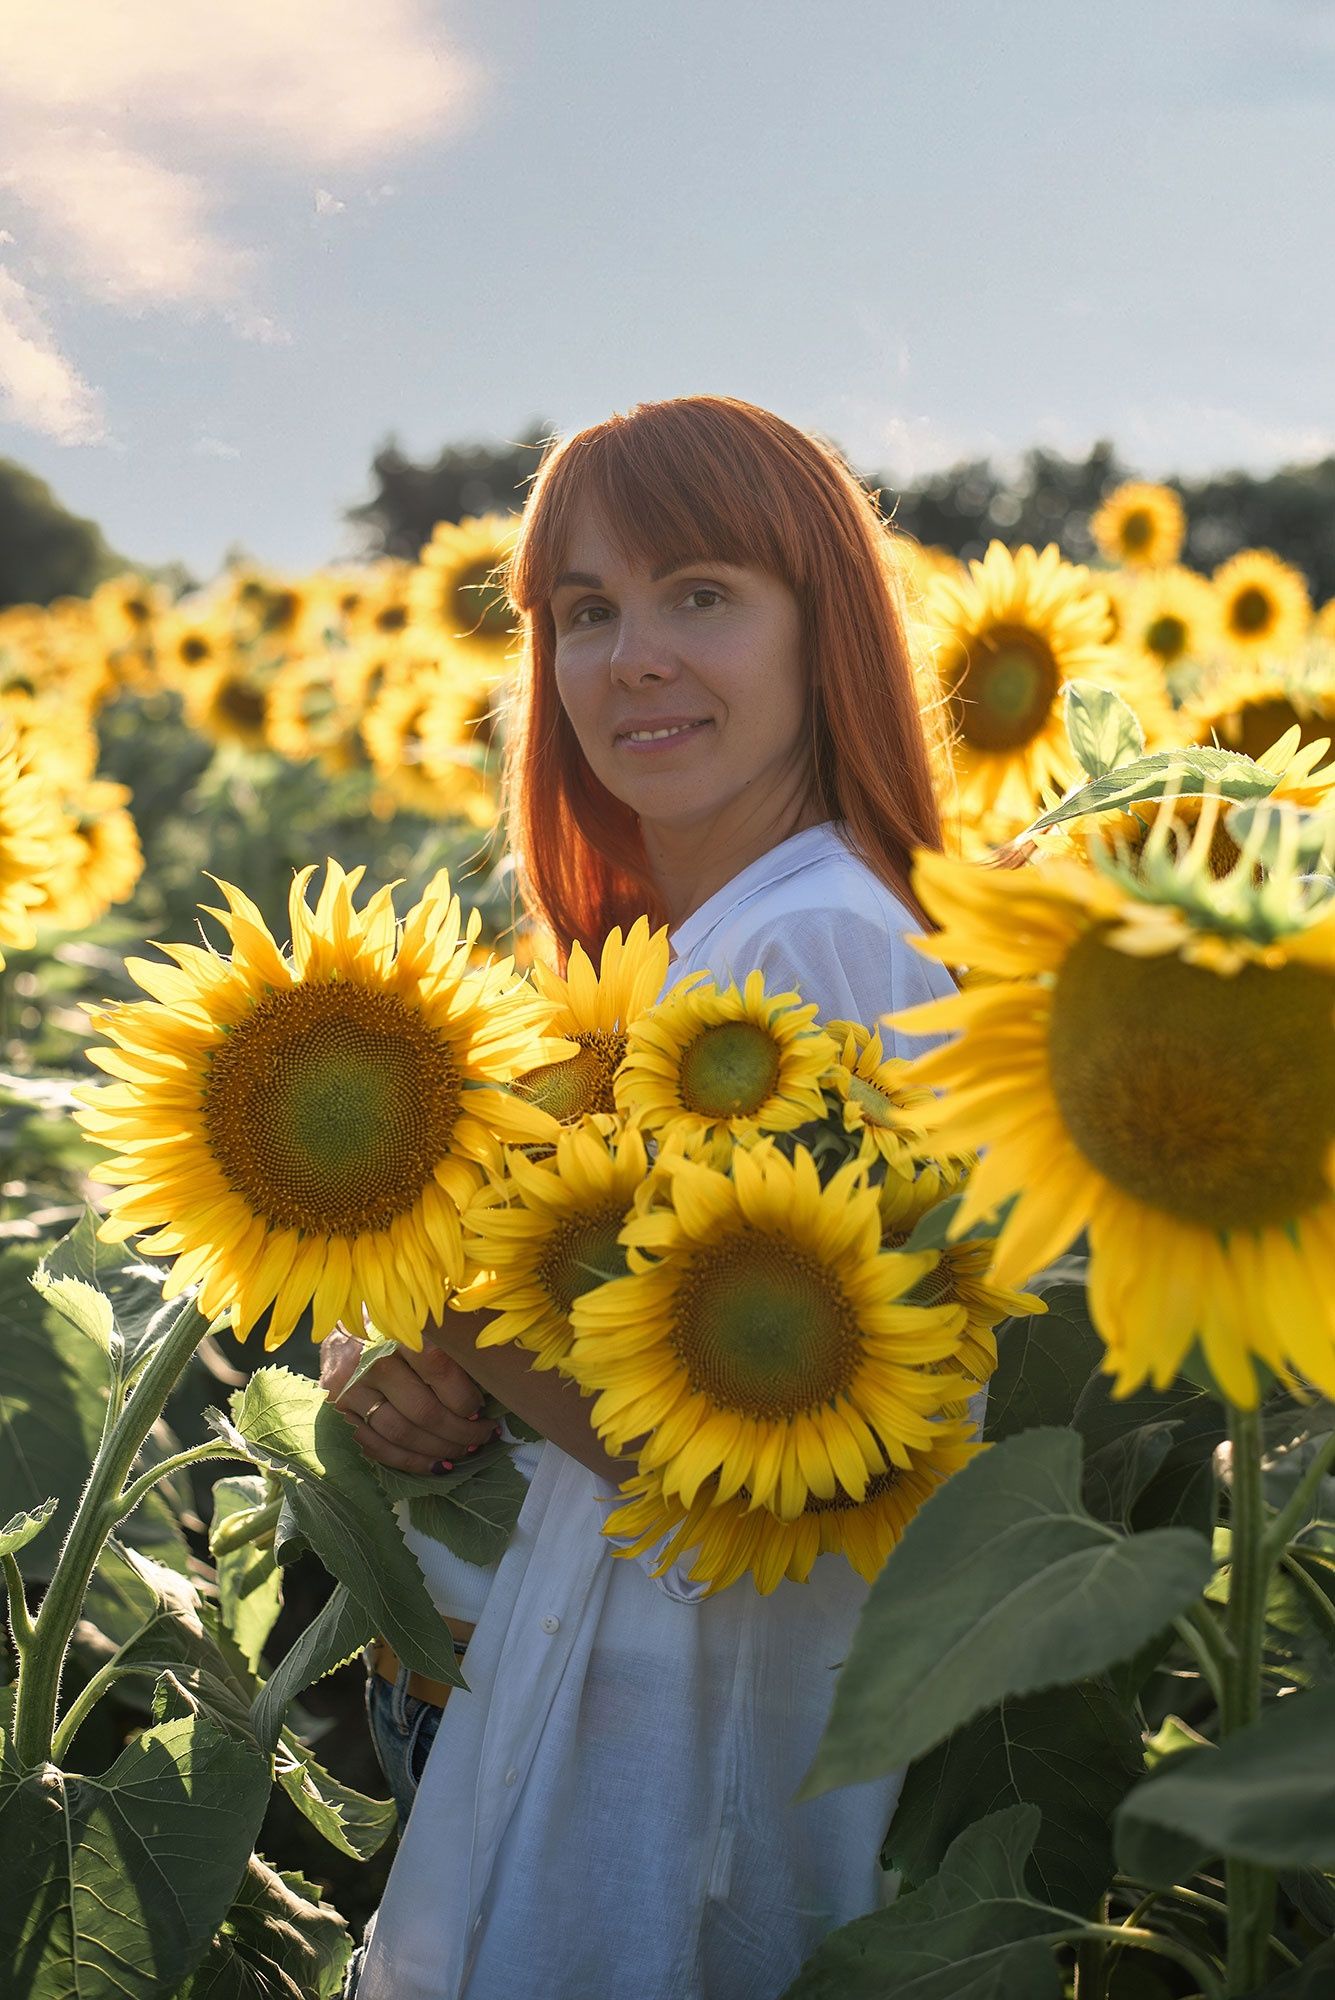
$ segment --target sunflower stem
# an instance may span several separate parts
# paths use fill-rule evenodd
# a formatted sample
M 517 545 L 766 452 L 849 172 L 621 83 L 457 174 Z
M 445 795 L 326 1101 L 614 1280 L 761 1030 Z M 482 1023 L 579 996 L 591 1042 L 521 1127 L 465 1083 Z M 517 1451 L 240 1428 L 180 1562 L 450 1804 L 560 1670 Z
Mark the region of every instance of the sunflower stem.
M 1262 1434 L 1258 1411 L 1230 1407 L 1232 1450 L 1231 1509 L 1231 1555 L 1227 1623 L 1234 1656 L 1228 1665 L 1220 1714 L 1221 1734 L 1225 1738 L 1255 1721 L 1260 1713 L 1266 1595 L 1274 1561 L 1267 1535 L 1262 1474 Z M 1249 1993 L 1264 1981 L 1275 1896 L 1274 1872 L 1236 1857 L 1225 1858 L 1228 1905 L 1228 1995 Z
M 235 1458 L 239 1455 L 235 1448 L 219 1440 L 212 1440 L 168 1457 L 151 1468 L 109 1503 L 116 1516 L 113 1525 L 127 1517 L 147 1494 L 162 1481 L 178 1471 L 214 1458 Z
M 1265 1534 L 1265 1551 L 1271 1564 L 1284 1554 L 1289 1544 L 1308 1523 L 1314 1503 L 1322 1481 L 1335 1467 L 1335 1432 L 1332 1432 L 1314 1455 L 1285 1506 L 1274 1516 Z
M 188 1301 L 149 1359 L 117 1420 L 100 1445 L 44 1599 L 32 1628 L 32 1637 L 20 1669 L 13 1720 L 13 1744 L 20 1767 L 40 1769 L 51 1757 L 61 1677 L 70 1639 L 81 1612 L 87 1587 L 111 1531 L 126 1512 L 123 1489 L 136 1457 L 208 1325 L 192 1301 Z
M 1173 1960 L 1190 1973 L 1209 2000 L 1225 2000 L 1227 1989 L 1222 1985 L 1213 1966 L 1189 1947 L 1167 1934 L 1125 1924 L 1088 1923 L 1071 1939 L 1105 1939 L 1110 1947 L 1146 1950 Z

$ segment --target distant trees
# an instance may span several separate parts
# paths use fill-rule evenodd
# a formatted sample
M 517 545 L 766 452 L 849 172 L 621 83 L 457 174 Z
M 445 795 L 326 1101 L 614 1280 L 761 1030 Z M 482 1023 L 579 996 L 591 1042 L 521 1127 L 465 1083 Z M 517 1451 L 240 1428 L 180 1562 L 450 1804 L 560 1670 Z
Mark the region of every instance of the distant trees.
M 63 595 L 86 596 L 105 578 L 128 565 L 109 548 L 96 522 L 73 515 L 61 504 L 45 481 L 14 461 L 0 458 L 0 609 L 19 603 L 46 604 Z
M 1040 546 L 1055 540 L 1070 559 L 1086 561 L 1094 554 L 1087 519 L 1106 491 L 1134 473 L 1108 441 L 1100 441 L 1082 458 L 1036 448 L 1025 453 L 1018 472 L 1004 472 L 986 457 L 961 463 L 912 485 L 899 486 L 890 472 L 866 476 L 886 515 L 923 543 L 942 546 L 966 557 L 980 557 L 991 538 Z M 1335 456 L 1312 464 L 1286 467 L 1268 476 L 1239 472 L 1167 481 L 1182 495 L 1190 521 L 1185 559 L 1207 573 L 1242 546 L 1269 547 L 1304 570 L 1317 604 L 1335 595 Z M 376 454 L 371 470 L 377 487 L 371 500 L 348 510 L 346 517 L 365 531 L 369 553 L 415 557 L 437 520 L 521 505 L 540 456 L 545 426 L 533 425 L 518 445 L 470 444 L 445 448 L 431 463 L 414 463 L 390 443 Z

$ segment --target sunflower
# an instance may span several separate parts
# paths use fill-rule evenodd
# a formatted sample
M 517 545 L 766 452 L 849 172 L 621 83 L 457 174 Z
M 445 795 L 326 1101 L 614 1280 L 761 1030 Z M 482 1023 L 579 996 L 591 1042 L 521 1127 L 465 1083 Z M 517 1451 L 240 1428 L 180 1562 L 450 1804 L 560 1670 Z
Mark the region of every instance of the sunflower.
M 467 729 L 463 699 L 439 672 L 427 670 L 385 682 L 361 718 L 361 734 L 372 768 L 402 806 L 417 813 L 438 818 L 458 814 L 480 828 L 492 825 L 496 816 L 495 792 L 487 781 L 484 758 L 472 759 L 461 753 Z
M 253 752 L 268 746 L 268 719 L 271 682 L 254 672 L 241 657 L 227 659 L 212 669 L 204 670 L 184 688 L 185 717 L 192 727 L 218 745 L 230 743 Z
M 231 652 L 231 639 L 219 622 L 214 608 L 195 603 L 177 607 L 163 618 L 157 630 L 157 658 L 163 681 L 181 691 L 203 674 L 217 669 Z
M 1296 725 L 1304 746 L 1335 733 L 1335 662 L 1327 666 L 1315 652 L 1306 670 L 1287 671 L 1274 663 L 1243 662 L 1212 678 L 1183 709 L 1182 720 L 1198 742 L 1216 741 L 1256 759 Z
M 1265 549 L 1246 549 L 1229 559 L 1214 572 L 1213 584 L 1218 602 L 1222 643 L 1234 657 L 1246 661 L 1265 654 L 1281 656 L 1294 652 L 1308 629 L 1311 616 L 1310 596 L 1302 573 Z
M 309 656 L 289 658 L 276 675 L 269 690 L 266 714 L 268 744 L 289 761 L 302 762 L 322 757 L 337 759 L 346 753 L 347 739 L 356 732 L 337 696 L 334 657 L 326 651 Z
M 753 1503 L 794 1520 L 810 1495 L 833 1499 L 839 1486 L 861 1499 L 872 1476 L 930 1444 L 936 1413 L 960 1391 L 962 1377 L 926 1365 L 949 1358 L 965 1317 L 959 1307 L 923 1308 L 903 1303 L 903 1295 L 933 1266 L 934 1256 L 881 1251 L 877 1199 L 854 1162 L 822 1188 L 811 1155 L 801 1150 L 790 1162 L 770 1143 L 735 1151 L 729 1174 L 677 1155 L 670 1163 L 672 1200 L 628 1221 L 622 1233 L 632 1271 L 584 1294 L 572 1307 L 574 1339 L 565 1367 L 595 1397 L 591 1419 L 611 1451 L 620 1453 L 640 1437 L 639 1470 L 661 1472 L 665 1489 L 690 1506 L 705 1481 L 716 1476 L 721 1500 L 747 1489 Z
M 1335 596 L 1323 604 L 1315 614 L 1313 623 L 1315 633 L 1319 638 L 1335 642 Z
M 502 574 L 515 545 L 518 517 L 500 514 L 437 523 L 410 582 L 409 597 L 412 625 L 425 633 L 448 640 L 494 663 L 502 661 L 513 646 L 512 620 Z
M 1008 1285 L 1043 1267 L 1087 1226 L 1091 1245 L 1090 1298 L 1118 1395 L 1171 1382 L 1197 1338 L 1220 1391 L 1243 1407 L 1257 1401 L 1253 1355 L 1335 1394 L 1335 1198 L 1335 1036 L 1335 910 L 1296 875 L 1272 868 L 1258 890 L 1246 853 L 1227 881 L 1212 880 L 1207 859 L 1213 820 L 1206 814 L 1189 850 L 1172 854 L 1166 825 L 1157 826 L 1135 877 L 1111 867 L 1097 873 L 1062 862 L 1007 875 L 921 854 L 915 879 L 924 904 L 943 929 L 918 945 L 928 955 L 1000 974 L 1000 980 L 896 1017 L 909 1032 L 964 1031 L 956 1041 L 917 1060 L 920 1079 L 946 1092 L 934 1121 L 942 1141 L 985 1150 L 955 1220 L 963 1228 L 1017 1194 L 994 1252 L 996 1282 Z
M 1117 610 L 1118 634 L 1123 645 L 1146 664 L 1166 674 L 1213 650 L 1218 640 L 1220 619 L 1218 597 L 1208 580 L 1188 568 L 1171 567 L 1131 574 L 1111 591 Z
M 597 971 L 581 943 L 572 944 L 564 977 L 537 961 L 532 968 L 532 983 L 553 1008 L 550 1031 L 578 1044 L 577 1053 L 561 1062 L 543 1066 L 516 1080 L 515 1090 L 550 1113 L 563 1124 L 576 1123 L 588 1114 L 617 1115 L 613 1081 L 626 1053 L 628 1029 L 654 1004 L 667 976 L 669 951 L 666 927 L 651 933 L 647 917 L 640 917 L 624 936 L 618 926 L 604 940 Z
M 814 1024 L 817 1010 L 794 993 L 766 995 L 762 972 L 752 971 L 741 989 L 695 978 L 678 984 L 634 1024 L 613 1089 L 619 1111 L 659 1134 L 678 1120 L 701 1132 L 721 1127 L 735 1138 L 790 1130 L 825 1113 L 822 1083 L 832 1063 L 829 1037 Z
M 464 1212 L 465 1250 L 473 1276 L 452 1302 L 460 1311 L 487 1310 L 497 1314 L 477 1340 L 480 1347 L 515 1341 L 535 1356 L 534 1367 L 547 1369 L 565 1361 L 572 1343 L 571 1312 L 574 1302 L 597 1284 L 626 1271 L 626 1256 L 618 1237 L 649 1166 L 643 1136 L 635 1127 L 607 1131 L 605 1120 L 589 1119 L 561 1131 L 553 1151 L 541 1161 L 531 1161 L 521 1149 L 507 1148 L 504 1174 L 479 1193 Z
M 854 1022 L 832 1021 L 825 1024 L 836 1048 L 836 1059 L 828 1078 L 840 1101 L 844 1130 L 862 1136 L 864 1158 L 883 1160 L 895 1175 L 912 1179 L 918 1164 L 936 1149 L 918 1112 L 933 1101 L 932 1092 L 915 1080 L 909 1060 L 885 1055 L 880 1034 Z
M 1038 1296 L 997 1284 L 992 1278 L 992 1244 L 988 1238 L 969 1238 L 949 1243 L 937 1253 L 937 1262 L 907 1296 L 910 1302 L 931 1305 L 953 1303 L 962 1306 L 967 1317 L 953 1356 L 979 1386 L 989 1379 L 997 1364 L 996 1326 L 1005 1318 L 1046 1311 Z M 948 1196 L 964 1189 L 973 1159 L 926 1161 L 911 1180 L 888 1174 L 877 1190 L 884 1249 L 902 1248 L 919 1221 Z M 964 1414 L 963 1404 L 949 1413 Z
M 691 1580 L 707 1582 L 710 1596 L 750 1573 L 760 1594 L 770 1594 L 784 1578 L 805 1583 L 819 1554 L 840 1554 L 868 1583 L 874 1580 L 911 1518 L 938 1487 L 984 1448 L 969 1432 L 956 1425 L 937 1424 L 929 1447 L 909 1453 L 909 1465 L 888 1467 L 870 1477 L 862 1498 L 856 1500 L 839 1485 L 828 1499 L 809 1494 L 800 1515 L 789 1521 L 752 1504 L 744 1492 L 720 1502 L 716 1481 L 706 1481 L 690 1506 L 665 1490 L 661 1473 L 638 1473 L 622 1484 L 623 1503 L 605 1521 L 602 1533 L 625 1542 L 612 1553 L 633 1558 L 661 1544 L 652 1572 L 661 1576 L 676 1562 L 695 1554 L 687 1574 Z
M 46 883 L 43 901 L 32 910 L 35 922 L 70 932 L 84 929 L 99 921 L 113 905 L 129 900 L 144 869 L 144 858 L 134 819 L 128 808 L 132 797 L 129 787 L 99 779 L 85 786 L 65 815 L 65 839 L 57 866 Z
M 1174 490 L 1154 483 L 1124 482 L 1109 495 L 1091 517 L 1090 531 L 1102 555 L 1109 561 L 1131 568 L 1161 568 L 1176 562 L 1184 540 L 1186 523 L 1182 502 Z
M 56 794 L 39 770 L 31 767 L 21 752 L 20 740 L 12 726 L 0 722 L 0 948 L 29 949 L 35 941 L 33 914 L 42 902 L 50 876 L 63 855 L 62 823 Z
M 954 734 L 954 781 L 965 818 L 1010 815 L 1018 826 L 1031 816 L 1045 784 L 1063 789 L 1079 775 L 1064 729 L 1062 689 L 1070 678 L 1091 679 L 1124 695 L 1153 734 L 1161 724 L 1164 698 L 1151 675 L 1105 641 L 1109 601 L 1084 568 L 1064 562 L 1054 544 L 1037 553 L 1027 545 L 1013 553 L 994 540 L 982 561 L 970 563 L 970 576 L 956 582 L 941 577 L 933 584 L 927 605 L 936 649 L 935 671 L 951 715 Z
M 481 1164 L 499 1164 L 501 1141 L 550 1141 L 555 1125 L 500 1087 L 544 1052 L 545 1004 L 514 979 L 508 959 L 470 970 L 467 957 L 481 927 L 475 911 L 465 926 L 443 869 L 399 924 L 387 888 L 356 909 L 352 897 L 363 873 L 330 862 L 314 912 L 305 901 L 313 867 L 296 876 L 290 896 L 291 956 L 282 955 L 255 905 L 237 889 L 220 883 L 229 908 L 213 912 L 231 937 L 230 958 L 196 946 L 166 946 L 171 965 L 131 959 L 127 970 L 152 998 L 105 1009 L 92 1018 L 111 1043 L 89 1053 L 118 1083 L 81 1090 L 79 1122 L 112 1155 L 100 1177 L 118 1189 L 100 1234 L 110 1242 L 141 1233 L 146 1252 L 175 1257 L 164 1296 L 198 1285 L 201 1310 L 212 1320 L 231 1308 L 239 1339 L 272 1303 L 266 1347 L 281 1345 L 310 1304 L 318 1340 L 342 1317 L 360 1327 L 363 1304 L 380 1331 L 413 1347 L 464 1273 L 460 1211 L 481 1183 Z

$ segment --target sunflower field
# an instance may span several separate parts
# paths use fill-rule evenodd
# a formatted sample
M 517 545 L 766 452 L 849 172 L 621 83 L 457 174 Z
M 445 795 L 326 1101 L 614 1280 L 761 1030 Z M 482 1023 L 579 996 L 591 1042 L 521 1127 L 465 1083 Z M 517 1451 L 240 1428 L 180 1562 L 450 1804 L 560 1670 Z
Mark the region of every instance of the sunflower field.
M 872 1586 L 803 1795 L 906 1771 L 882 1856 L 896 1898 L 825 1941 L 789 1990 L 794 1999 L 1313 2000 L 1335 1988 L 1335 616 L 1278 553 L 1245 549 L 1208 577 L 1185 566 L 1178 496 L 1138 482 L 1109 492 L 1090 523 L 1098 564 L 995 541 L 977 562 L 889 539 L 947 836 L 914 877 L 936 929 L 918 947 L 957 973 L 957 993 L 887 1022 L 823 1021 L 803 995 L 693 977 L 668 986 L 668 940 L 644 919 L 555 971 L 519 909 L 497 829 L 514 634 L 503 582 L 512 517 L 441 523 L 417 556 L 288 578 L 243 565 L 181 598 L 129 574 L 82 598 L 0 611 L 0 1109 L 5 1157 L 0 1189 L 0 1536 L 10 1636 L 0 1694 L 0 1991 L 86 2000 L 334 2000 L 394 1834 L 394 1810 L 328 1718 L 373 1636 L 433 1680 L 467 1682 L 398 1522 L 485 1564 L 504 1550 L 525 1491 L 505 1433 L 445 1475 L 422 1480 L 371 1466 L 314 1378 L 319 1341 L 340 1325 L 365 1341 L 361 1369 L 450 1310 L 490 1313 L 482 1344 L 513 1343 L 579 1387 L 606 1448 L 635 1461 L 605 1524 L 610 1560 L 647 1553 L 712 1591 L 800 1589 L 821 1557 L 847 1562 Z M 938 1039 L 912 1063 L 889 1052 L 887 1026 Z

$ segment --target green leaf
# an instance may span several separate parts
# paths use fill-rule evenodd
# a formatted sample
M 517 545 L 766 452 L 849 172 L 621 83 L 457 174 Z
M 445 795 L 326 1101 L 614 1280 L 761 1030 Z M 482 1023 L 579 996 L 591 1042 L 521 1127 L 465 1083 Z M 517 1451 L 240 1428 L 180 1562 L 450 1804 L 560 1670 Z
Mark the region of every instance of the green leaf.
M 276 1754 L 275 1777 L 295 1805 L 332 1846 L 353 1859 L 365 1861 L 377 1852 L 397 1824 L 397 1810 L 392 1800 L 373 1798 L 347 1786 L 333 1776 L 291 1730 L 283 1730 Z
M 1125 1798 L 1117 1814 L 1115 1835 L 1119 1863 L 1127 1873 L 1157 1882 L 1158 1876 L 1142 1875 L 1141 1861 L 1155 1862 L 1162 1833 L 1179 1838 L 1198 1861 L 1220 1855 L 1272 1867 L 1335 1868 L 1335 1787 L 1330 1779 L 1335 1760 L 1335 1685 L 1289 1695 L 1268 1705 L 1258 1720 L 1211 1748 L 1171 1758 Z
M 1111 1817 L 1116 1806 L 1145 1768 L 1137 1719 L 1101 1681 L 1087 1682 L 1008 1700 L 963 1727 L 909 1769 L 887 1837 L 884 1858 L 912 1883 L 922 1883 L 939 1868 L 951 1843 L 972 1823 L 999 1807 L 1030 1803 L 1043 1814 L 1035 1839 L 1033 1875 L 1043 1896 L 1061 1907 L 1088 1914 L 1107 1886 L 1112 1872 Z
M 373 1336 L 364 1342 L 362 1355 L 340 1393 L 353 1386 L 381 1361 L 401 1352 L 401 1343 L 379 1336 Z
M 76 1297 L 78 1287 L 92 1290 L 107 1300 L 112 1324 L 108 1339 L 126 1379 L 132 1379 L 181 1310 L 180 1300 L 163 1303 L 161 1293 L 166 1271 L 143 1259 L 128 1245 L 103 1243 L 97 1238 L 98 1215 L 89 1207 L 74 1229 L 46 1254 L 39 1269 L 40 1283 L 65 1296 Z
M 109 1358 L 29 1282 L 39 1252 L 30 1246 L 9 1246 L 0 1252 L 0 1519 L 35 1509 L 51 1496 L 56 1500 L 52 1534 L 43 1536 L 22 1552 L 21 1567 L 29 1581 L 48 1582 L 54 1556 L 64 1538 L 101 1437 L 110 1386 Z M 165 1496 L 154 1491 L 121 1527 L 121 1538 L 185 1570 L 190 1548 Z M 165 1448 L 165 1428 L 144 1459 Z
M 1273 790 L 1277 776 L 1241 754 L 1206 746 L 1158 751 L 1101 776 L 1035 820 L 1026 831 L 1029 835 L 1085 814 L 1161 799 L 1173 782 L 1180 796 L 1198 796 L 1207 792 L 1231 800 L 1265 797 Z
M 461 1462 L 453 1474 L 420 1478 L 378 1467 L 382 1487 L 393 1501 L 406 1500 L 413 1527 L 446 1545 L 454 1554 L 471 1563 L 485 1565 L 497 1562 L 507 1547 L 527 1493 L 527 1482 L 514 1464 L 508 1449 L 500 1446 L 494 1454 L 480 1454 L 478 1460 Z
M 1227 830 L 1239 847 L 1243 847 L 1255 833 L 1258 842 L 1251 854 L 1256 866 L 1271 870 L 1286 854 L 1297 868 L 1310 870 L 1320 867 L 1335 839 L 1335 817 L 1328 808 L 1305 812 L 1288 801 L 1246 800 L 1233 805 L 1226 814 Z
M 354 1658 L 375 1634 L 373 1619 L 343 1585 L 339 1584 L 272 1673 L 252 1705 L 252 1723 L 258 1740 L 271 1750 L 277 1745 L 288 1707 L 305 1688 Z
M 252 1855 L 236 1898 L 202 1964 L 176 1996 L 176 2000 L 339 2000 L 353 1944 L 346 1924 L 337 1911 L 319 1901 L 319 1892 L 297 1875 L 276 1872 L 259 1855 Z
M 220 1611 L 253 1672 L 258 1670 L 262 1652 L 283 1604 L 282 1577 L 271 1539 L 249 1543 L 227 1553 L 215 1554 Z M 213 1487 L 212 1531 L 232 1516 L 265 1505 L 268 1498 L 266 1480 L 251 1473 L 217 1479 Z
M 1104 1347 L 1090 1320 L 1082 1266 L 1077 1260 L 1065 1260 L 1050 1273 L 1043 1273 L 1026 1288 L 1043 1298 L 1046 1313 L 1007 1319 L 998 1331 L 998 1365 L 990 1382 L 986 1426 L 987 1437 L 995 1442 L 1039 1426 L 1069 1424 L 1084 1388 L 1103 1358 Z
M 150 1727 L 132 1741 L 101 1778 L 70 1776 L 50 1767 L 22 1779 L 9 1767 L 0 1773 L 0 1844 L 5 1854 L 5 1895 L 0 1900 L 0 1991 L 30 2000 L 67 2000 L 70 1995 L 115 1995 L 117 2000 L 171 2000 L 204 1955 L 238 1888 L 270 1793 L 268 1759 L 203 1715 Z
M 1298 1967 L 1287 1970 L 1251 1996 L 1251 2000 L 1329 2000 L 1335 1989 L 1335 1940 L 1328 1939 L 1319 1945 Z
M 11 1554 L 24 1547 L 36 1537 L 50 1521 L 57 1504 L 54 1498 L 49 1498 L 33 1509 L 20 1512 L 12 1517 L 0 1527 L 0 1555 Z
M 1125 1659 L 1199 1595 L 1211 1573 L 1211 1548 L 1201 1537 L 1177 1528 L 1124 1538 L 1093 1519 L 1080 1502 L 1081 1440 L 1068 1430 L 1043 1429 L 1007 1439 L 972 1461 L 926 1501 L 873 1584 L 836 1689 L 831 1719 L 802 1797 L 904 1766 L 1001 1699 L 1088 1678 Z
M 349 1427 L 315 1383 L 281 1368 L 263 1368 L 231 1400 L 232 1420 L 211 1412 L 212 1426 L 281 1480 L 297 1533 L 274 1543 L 279 1561 L 289 1560 L 308 1545 L 373 1618 L 375 1630 L 411 1669 L 458 1686 L 463 1685 L 449 1631 L 436 1609 L 383 1490 L 357 1446 Z
M 913 2000 L 1060 2000 L 1062 1984 L 1051 1948 L 1073 1929 L 1067 1915 L 1040 1902 L 1027 1887 L 1026 1870 L 1040 1818 L 1032 1806 L 1013 1806 L 974 1823 L 952 1843 L 933 1879 L 885 1909 L 858 1919 L 827 1937 L 783 1995 L 782 2000 Z
M 1161 1470 L 1174 1443 L 1175 1427 L 1170 1421 L 1139 1426 L 1087 1455 L 1082 1486 L 1082 1500 L 1097 1520 L 1130 1530 L 1134 1505 Z
M 1090 779 L 1097 779 L 1141 757 L 1145 745 L 1144 729 L 1132 707 L 1113 691 L 1089 680 L 1072 679 L 1065 689 L 1065 725 L 1072 752 Z

